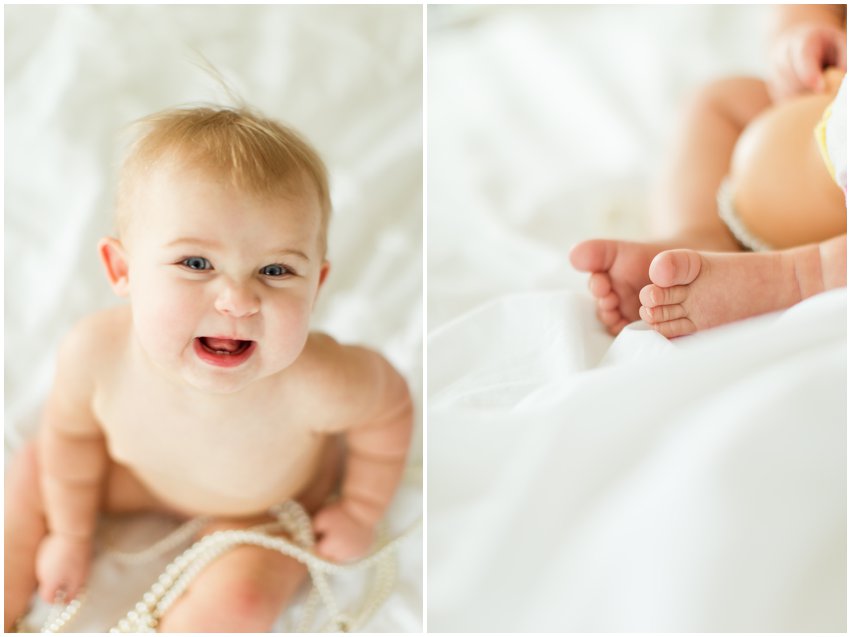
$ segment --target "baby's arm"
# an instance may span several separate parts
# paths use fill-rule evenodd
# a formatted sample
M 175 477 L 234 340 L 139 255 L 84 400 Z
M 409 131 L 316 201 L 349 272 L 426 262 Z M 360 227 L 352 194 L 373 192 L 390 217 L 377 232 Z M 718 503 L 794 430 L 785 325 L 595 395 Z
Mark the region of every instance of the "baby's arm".
M 91 411 L 91 403 L 94 386 L 91 366 L 94 362 L 92 348 L 87 345 L 91 338 L 89 325 L 83 321 L 67 335 L 60 348 L 54 385 L 46 405 L 39 437 L 39 467 L 48 533 L 39 550 L 36 567 L 42 597 L 52 603 L 60 588 L 68 601 L 77 595 L 87 578 L 95 528 L 102 492 L 103 479 L 107 468 L 107 457 L 103 435 Z
M 317 547 L 318 553 L 337 561 L 346 561 L 363 556 L 372 544 L 375 528 L 392 500 L 401 479 L 411 438 L 413 419 L 413 408 L 406 382 L 387 361 L 377 353 L 358 347 L 347 347 L 343 364 L 348 376 L 349 396 L 353 405 L 360 405 L 354 424 L 345 433 L 347 452 L 340 500 L 320 511 L 314 519 L 315 528 L 320 537 Z

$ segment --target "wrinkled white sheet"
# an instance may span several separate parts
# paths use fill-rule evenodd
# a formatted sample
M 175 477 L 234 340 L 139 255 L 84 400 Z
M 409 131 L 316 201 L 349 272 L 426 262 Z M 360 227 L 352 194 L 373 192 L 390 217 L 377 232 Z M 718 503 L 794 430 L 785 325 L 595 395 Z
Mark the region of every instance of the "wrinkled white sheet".
M 437 469 L 429 472 L 429 629 L 498 631 L 840 631 L 845 625 L 845 480 L 846 296 L 845 289 L 812 298 L 790 310 L 672 343 L 638 323 L 627 328 L 606 352 L 599 329 L 590 324 L 591 301 L 570 292 L 503 297 L 434 332 L 429 339 L 429 464 Z M 466 366 L 456 362 L 462 342 Z
M 6 459 L 33 430 L 50 381 L 57 342 L 70 325 L 87 312 L 115 303 L 96 258 L 95 241 L 111 231 L 111 202 L 122 126 L 155 110 L 182 104 L 226 101 L 224 91 L 195 64 L 203 53 L 248 103 L 302 131 L 317 147 L 331 171 L 334 210 L 329 247 L 332 270 L 317 309 L 315 326 L 346 342 L 361 342 L 382 351 L 407 378 L 418 405 L 422 396 L 422 10 L 419 6 L 386 7 L 223 6 L 18 6 L 5 8 L 6 134 L 5 248 L 6 260 L 5 373 Z M 96 566 L 93 592 L 75 630 L 104 630 L 128 609 L 126 605 L 150 586 L 152 574 L 123 569 L 101 559 Z M 416 533 L 400 547 L 399 583 L 390 601 L 367 628 L 378 631 L 410 631 L 422 628 L 422 533 Z M 421 515 L 421 433 L 413 444 L 410 476 L 389 516 L 390 530 L 400 531 Z M 137 548 L 157 538 L 166 527 L 155 520 L 141 523 L 133 532 Z M 357 580 L 341 585 L 340 595 L 356 598 L 363 585 Z
M 428 627 L 434 631 L 845 631 L 846 622 L 846 291 L 819 295 L 785 312 L 760 317 L 673 342 L 636 323 L 612 340 L 596 323 L 584 276 L 570 271 L 566 256 L 572 243 L 591 236 L 642 238 L 648 234 L 646 194 L 686 96 L 711 78 L 734 73 L 758 73 L 762 69 L 767 7 L 676 6 L 678 7 L 441 7 L 429 13 L 428 418 Z

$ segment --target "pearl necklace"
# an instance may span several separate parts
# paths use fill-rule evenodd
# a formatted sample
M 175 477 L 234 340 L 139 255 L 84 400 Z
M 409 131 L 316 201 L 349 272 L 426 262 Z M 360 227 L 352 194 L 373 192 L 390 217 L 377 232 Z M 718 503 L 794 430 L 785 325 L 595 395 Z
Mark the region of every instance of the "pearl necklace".
M 319 601 L 323 603 L 330 618 L 322 630 L 348 632 L 363 626 L 391 594 L 396 580 L 395 547 L 421 525 L 421 519 L 391 541 L 387 541 L 382 529 L 379 534 L 380 548 L 361 560 L 347 564 L 338 564 L 318 557 L 309 550 L 316 544 L 310 519 L 299 503 L 289 501 L 270 510 L 278 521 L 246 529 L 217 531 L 199 540 L 172 561 L 142 598 L 110 632 L 154 632 L 161 617 L 208 564 L 227 551 L 239 545 L 255 545 L 290 556 L 307 566 L 313 584 L 297 632 L 310 632 Z M 359 611 L 351 615 L 340 611 L 326 576 L 369 568 L 373 567 L 372 579 Z M 153 546 L 138 553 L 122 553 L 115 556 L 128 563 L 137 563 L 194 533 L 210 519 L 196 517 Z M 53 608 L 40 632 L 61 633 L 80 609 L 84 597 L 83 593 L 65 607 L 60 601 Z M 288 532 L 292 540 L 270 535 L 270 532 Z

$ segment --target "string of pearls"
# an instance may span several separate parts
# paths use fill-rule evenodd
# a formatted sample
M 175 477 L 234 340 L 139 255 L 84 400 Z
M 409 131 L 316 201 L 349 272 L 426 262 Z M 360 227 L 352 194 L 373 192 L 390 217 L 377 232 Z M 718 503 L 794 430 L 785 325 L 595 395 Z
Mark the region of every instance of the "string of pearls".
M 60 590 L 57 594 L 57 602 L 52 606 L 41 632 L 61 632 L 64 628 L 73 618 L 79 610 L 85 598 L 85 592 L 80 592 L 75 599 L 66 605 L 63 604 L 64 598 L 64 592 Z M 25 632 L 16 627 L 15 632 Z M 51 630 L 46 629 L 51 628 Z
M 394 539 L 387 542 L 384 532 L 380 534 L 380 548 L 361 560 L 347 564 L 339 564 L 322 559 L 310 552 L 315 541 L 309 516 L 298 503 L 290 501 L 271 509 L 278 521 L 246 529 L 217 531 L 196 542 L 172 561 L 142 598 L 109 632 L 154 632 L 161 617 L 206 566 L 225 552 L 239 545 L 253 545 L 286 554 L 307 566 L 313 584 L 299 626 L 299 632 L 310 632 L 320 600 L 331 618 L 322 631 L 352 631 L 365 624 L 391 594 L 396 580 L 395 547 L 421 525 L 420 519 Z M 356 613 L 350 615 L 341 611 L 327 579 L 328 575 L 361 570 L 373 567 L 373 574 L 360 608 Z M 151 547 L 140 552 L 115 554 L 124 563 L 138 563 L 181 541 L 201 528 L 209 520 L 200 518 L 191 521 Z M 81 608 L 84 594 L 65 606 L 60 603 L 54 606 L 41 631 L 51 633 L 62 632 Z M 293 540 L 269 534 L 287 532 Z

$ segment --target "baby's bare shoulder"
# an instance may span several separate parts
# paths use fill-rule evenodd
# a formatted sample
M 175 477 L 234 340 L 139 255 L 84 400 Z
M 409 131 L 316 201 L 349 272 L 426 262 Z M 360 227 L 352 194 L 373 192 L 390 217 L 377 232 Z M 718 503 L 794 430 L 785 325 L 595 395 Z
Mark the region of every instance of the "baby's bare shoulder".
M 94 379 L 99 375 L 110 371 L 127 342 L 131 324 L 130 310 L 126 305 L 93 312 L 77 321 L 64 336 L 59 349 L 58 362 L 61 373 L 63 367 L 74 367 L 75 373 Z
M 312 394 L 311 400 L 316 410 L 316 429 L 328 431 L 341 431 L 363 423 L 393 409 L 398 409 L 399 403 L 411 403 L 406 382 L 390 363 L 378 352 L 362 346 L 341 344 L 331 337 L 320 333 L 311 333 L 301 361 L 300 382 L 307 383 L 305 389 Z
M 300 382 L 308 383 L 316 392 L 345 398 L 349 394 L 357 394 L 365 386 L 370 386 L 374 368 L 382 357 L 376 352 L 360 346 L 341 344 L 332 337 L 326 334 L 314 332 L 310 334 L 303 353 L 299 361 Z
M 45 410 L 45 421 L 49 426 L 79 435 L 100 434 L 100 429 L 92 414 L 92 406 L 98 386 L 114 372 L 116 360 L 129 327 L 129 312 L 119 308 L 94 313 L 77 321 L 64 336 L 58 348 L 54 380 Z

